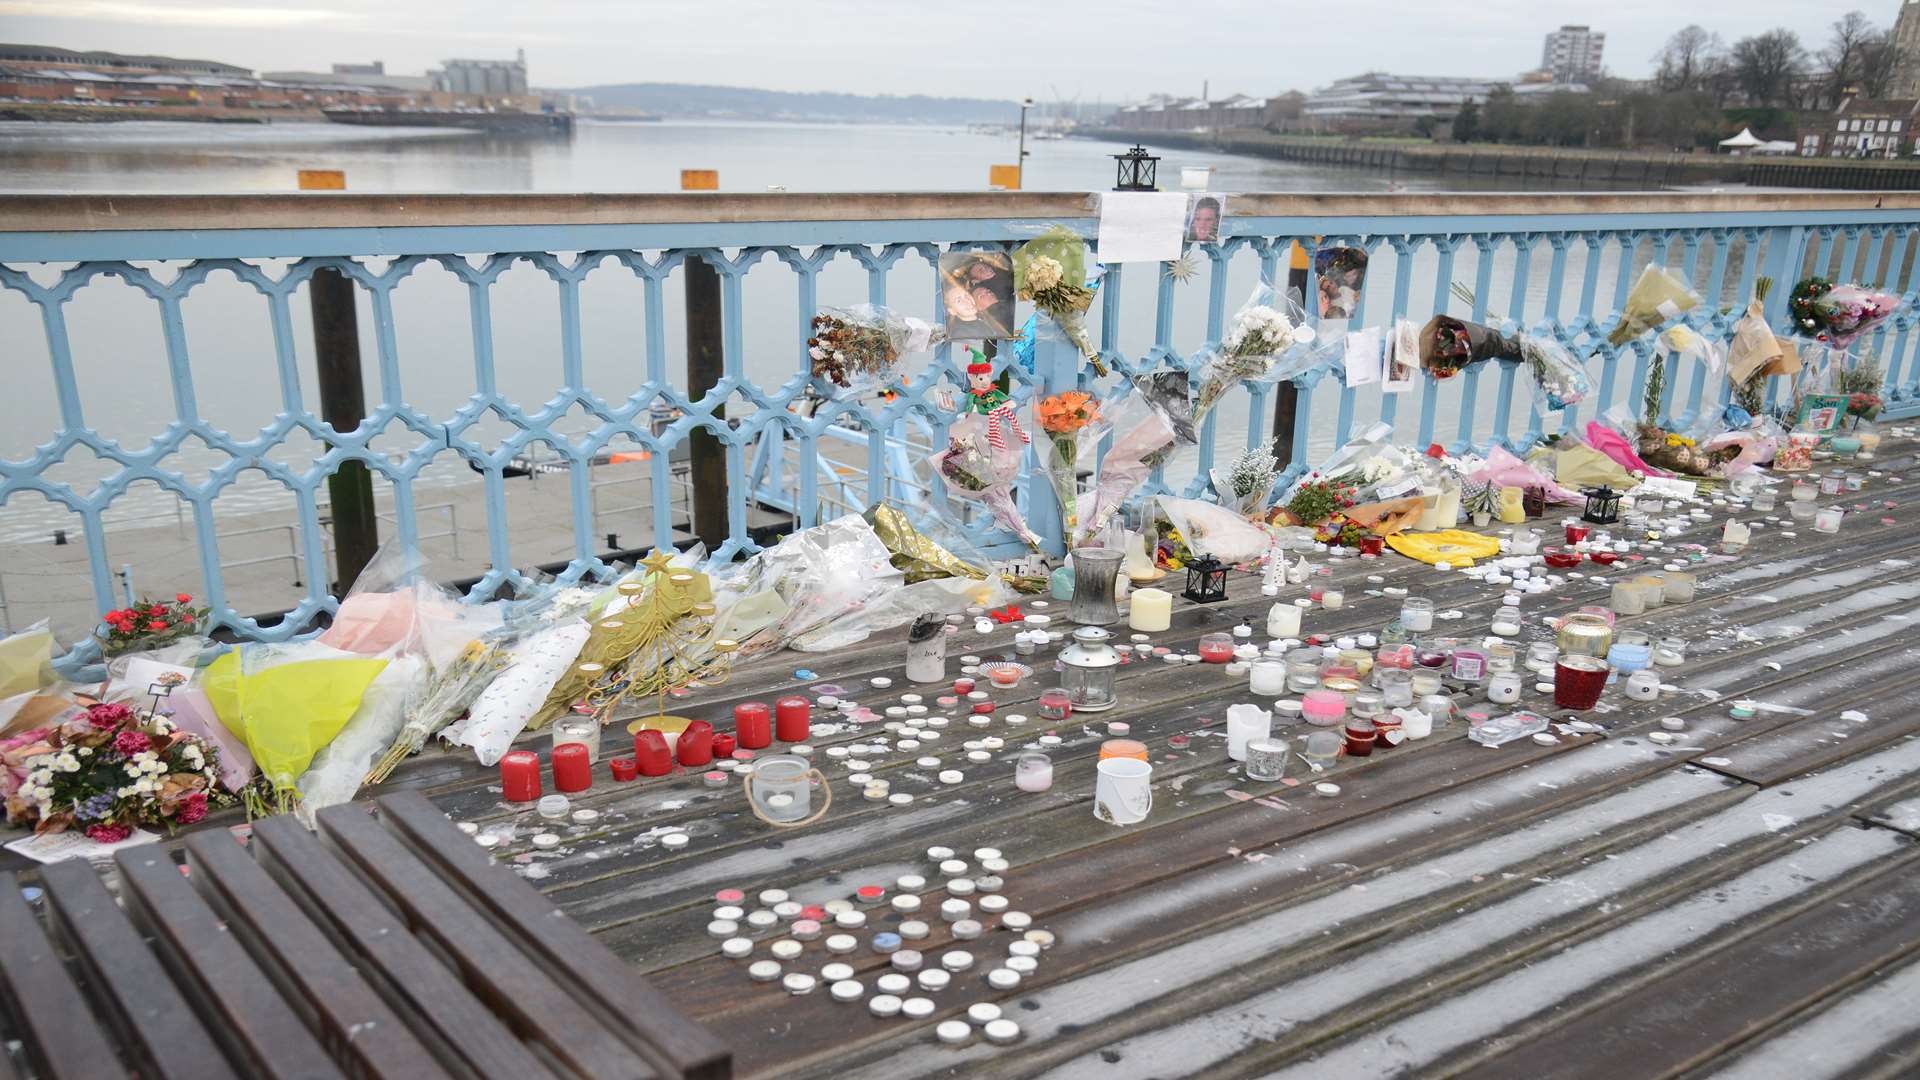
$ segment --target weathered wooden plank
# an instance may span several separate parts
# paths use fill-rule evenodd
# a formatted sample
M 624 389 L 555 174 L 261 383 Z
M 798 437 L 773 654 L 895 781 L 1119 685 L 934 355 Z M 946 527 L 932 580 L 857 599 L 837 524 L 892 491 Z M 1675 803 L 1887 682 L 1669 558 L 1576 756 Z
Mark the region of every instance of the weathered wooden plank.
M 227 929 L 270 969 L 277 984 L 285 988 L 291 1002 L 321 1034 L 329 1050 L 353 1064 L 356 1075 L 430 1078 L 450 1075 L 340 951 L 229 834 L 200 832 L 187 841 L 192 879 L 219 911 Z
M 1523 1041 L 1462 1074 L 1469 1077 L 1526 1075 L 1547 1080 L 1597 1075 L 1654 1075 L 1675 1072 L 1703 1062 L 1799 1010 L 1920 949 L 1920 880 L 1909 858 L 1726 948 L 1709 954 L 1640 987 L 1630 997 L 1608 1003 Z
M 1920 712 L 1905 704 L 1914 698 L 1906 691 L 1916 683 L 1910 679 L 1877 686 L 1879 692 L 1853 709 L 1837 707 L 1824 709 L 1785 728 L 1737 741 L 1719 751 L 1713 760 L 1701 764 L 1731 777 L 1767 786 L 1920 733 Z M 1901 650 L 1908 662 L 1920 657 L 1920 648 Z M 1865 711 L 1876 706 L 1886 711 L 1877 717 Z M 1858 712 L 1865 719 L 1848 719 L 1841 713 Z
M 341 1078 L 345 1076 L 260 967 L 189 885 L 171 858 L 147 847 L 118 852 L 114 861 L 120 872 L 124 910 L 152 943 L 162 961 L 208 1019 L 217 1039 L 232 1052 L 237 1066 L 251 1076 L 297 1078 Z
M 576 922 L 561 916 L 551 903 L 530 886 L 498 868 L 419 792 L 406 792 L 384 798 L 377 803 L 383 818 L 419 857 L 433 865 L 468 898 L 505 927 L 548 969 L 567 973 L 571 990 L 584 1001 L 596 1005 L 609 1029 L 658 1064 L 663 1072 L 701 1080 L 721 1080 L 731 1074 L 729 1047 L 698 1025 L 686 1020 L 673 1001 L 592 939 Z
M 51 921 L 85 975 L 90 991 L 142 1072 L 174 1080 L 215 1080 L 239 1075 L 190 1003 L 190 997 L 172 980 L 121 913 L 93 867 L 82 859 L 48 865 L 41 874 Z
M 323 833 L 341 848 L 362 875 L 377 885 L 406 917 L 414 932 L 432 939 L 472 989 L 496 1015 L 511 1023 L 522 1038 L 538 1042 L 568 1068 L 592 1077 L 650 1077 L 660 1075 L 603 1025 L 583 1012 L 575 998 L 429 867 L 371 819 L 363 806 L 343 805 L 322 810 L 316 817 Z
M 20 890 L 18 879 L 10 875 L 0 887 L 0 994 L 0 999 L 24 1045 L 24 1054 L 33 1071 L 52 1080 L 109 1080 L 127 1075 L 115 1053 L 115 1042 L 96 1020 L 81 991 L 32 912 Z
M 1837 1080 L 1842 1077 L 1913 1076 L 1920 1061 L 1920 1013 L 1911 1004 L 1920 994 L 1920 964 L 1910 959 L 1902 965 L 1888 963 L 1875 969 L 1867 979 L 1828 1001 L 1756 1035 L 1752 1040 L 1688 1073 L 1695 1080 L 1771 1080 L 1789 1076 L 1797 1080 Z

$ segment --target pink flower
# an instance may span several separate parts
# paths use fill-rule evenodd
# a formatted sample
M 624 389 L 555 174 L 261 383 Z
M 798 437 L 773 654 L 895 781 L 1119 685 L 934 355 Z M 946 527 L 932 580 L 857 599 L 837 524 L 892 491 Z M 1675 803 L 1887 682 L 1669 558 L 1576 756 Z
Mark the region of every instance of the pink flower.
M 116 823 L 103 823 L 86 827 L 85 834 L 91 839 L 102 844 L 113 843 L 126 839 L 133 832 L 130 825 Z
M 151 740 L 144 732 L 129 730 L 121 732 L 115 737 L 114 744 L 115 749 L 130 757 L 136 754 L 144 752 L 151 748 Z
M 191 594 L 181 593 L 176 595 L 175 599 L 177 603 L 184 604 L 190 603 L 193 598 Z
M 104 730 L 116 727 L 130 720 L 133 714 L 129 707 L 120 703 L 104 704 L 90 706 L 87 713 L 87 720 L 94 728 Z
M 174 817 L 176 822 L 183 824 L 197 823 L 206 817 L 208 806 L 207 795 L 203 792 L 195 791 L 182 798 Z
M 147 629 L 151 631 L 165 631 L 168 627 L 168 623 L 163 620 L 154 619 L 147 624 Z

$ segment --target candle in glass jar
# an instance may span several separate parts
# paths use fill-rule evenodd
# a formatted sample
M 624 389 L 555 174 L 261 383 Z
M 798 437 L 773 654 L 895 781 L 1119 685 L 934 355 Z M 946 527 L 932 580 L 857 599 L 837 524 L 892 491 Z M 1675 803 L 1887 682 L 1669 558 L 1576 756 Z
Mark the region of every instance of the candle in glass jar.
M 1286 666 L 1283 661 L 1269 657 L 1262 657 L 1251 662 L 1249 677 L 1249 691 L 1259 696 L 1277 696 L 1286 692 Z
M 598 721 L 590 717 L 576 716 L 554 721 L 552 740 L 554 747 L 570 743 L 580 744 L 587 748 L 589 763 L 596 761 L 599 755 L 601 729 Z
M 1130 629 L 1141 632 L 1162 632 L 1170 629 L 1171 593 L 1155 588 L 1142 588 L 1131 593 L 1131 603 L 1128 622 Z
M 540 763 L 536 753 L 522 750 L 507 753 L 500 760 L 499 765 L 504 799 L 509 802 L 533 802 L 541 797 L 542 791 Z
M 1344 718 L 1346 706 L 1345 695 L 1335 690 L 1316 689 L 1307 692 L 1302 699 L 1302 712 L 1308 723 L 1315 726 L 1328 727 L 1336 725 Z
M 1664 576 L 1664 600 L 1668 603 L 1682 603 L 1691 602 L 1694 598 L 1697 579 L 1693 572 L 1669 571 Z
M 810 731 L 810 702 L 805 697 L 789 696 L 778 699 L 775 703 L 775 722 L 777 739 L 790 743 L 807 741 Z
M 1651 671 L 1639 671 L 1631 674 L 1626 680 L 1625 689 L 1628 698 L 1638 701 L 1655 701 L 1659 695 L 1659 677 Z
M 1434 615 L 1434 606 L 1432 601 L 1425 597 L 1409 596 L 1403 600 L 1400 612 L 1400 622 L 1406 631 L 1414 633 L 1424 633 L 1432 630 Z
M 1248 779 L 1265 782 L 1283 779 L 1289 746 L 1285 739 L 1261 738 L 1248 742 L 1245 772 Z
M 1840 529 L 1844 511 L 1839 507 L 1826 507 L 1818 510 L 1814 518 L 1813 528 L 1818 532 L 1830 534 L 1837 533 Z
M 1050 790 L 1053 778 L 1053 768 L 1050 758 L 1045 753 L 1037 751 L 1029 751 L 1021 754 L 1016 760 L 1015 782 L 1018 790 L 1035 793 Z
M 1344 752 L 1351 757 L 1369 756 L 1372 752 L 1379 733 L 1372 721 L 1365 719 L 1355 719 L 1346 725 Z
M 1645 607 L 1650 610 L 1664 605 L 1666 581 L 1663 577 L 1656 575 L 1640 575 L 1631 580 L 1641 588 Z
M 1521 631 L 1521 616 L 1518 607 L 1502 606 L 1496 613 L 1491 622 L 1490 631 L 1496 635 L 1509 637 L 1519 635 Z
M 1579 711 L 1590 709 L 1596 705 L 1609 675 L 1609 668 L 1604 660 L 1582 655 L 1561 656 L 1556 665 L 1554 697 L 1556 707 Z
M 584 791 L 592 785 L 592 763 L 586 747 L 578 743 L 566 743 L 552 750 L 551 763 L 556 790 L 565 793 Z
M 1302 608 L 1290 602 L 1275 603 L 1270 610 L 1267 619 L 1267 633 L 1269 637 L 1278 639 L 1296 637 L 1300 634 Z
M 1653 662 L 1658 666 L 1675 667 L 1684 665 L 1686 643 L 1683 639 L 1675 638 L 1659 639 L 1655 646 L 1652 655 Z
M 1510 704 L 1518 701 L 1522 684 L 1519 675 L 1509 672 L 1495 674 L 1489 677 L 1486 688 L 1486 694 L 1488 701 L 1499 704 Z
M 1202 662 L 1224 664 L 1232 660 L 1234 647 L 1232 639 L 1228 634 L 1206 634 L 1200 639 L 1197 650 Z
M 1565 525 L 1565 540 L 1567 544 L 1577 544 L 1585 541 L 1588 537 L 1590 529 L 1586 524 L 1570 522 Z
M 1562 619 L 1558 627 L 1557 640 L 1559 651 L 1564 654 L 1580 654 L 1592 656 L 1604 656 L 1611 644 L 1613 635 L 1611 625 L 1601 616 L 1582 612 L 1570 615 Z
M 1614 584 L 1611 591 L 1610 607 L 1618 615 L 1637 615 L 1643 613 L 1646 608 L 1644 591 L 1640 585 L 1635 582 L 1627 581 Z
M 1227 750 L 1230 760 L 1246 761 L 1247 745 L 1251 740 L 1267 738 L 1271 733 L 1271 713 L 1254 705 L 1237 704 L 1227 707 Z
M 1344 591 L 1336 588 L 1324 588 L 1320 594 L 1320 601 L 1325 609 L 1330 611 L 1339 610 L 1344 606 Z

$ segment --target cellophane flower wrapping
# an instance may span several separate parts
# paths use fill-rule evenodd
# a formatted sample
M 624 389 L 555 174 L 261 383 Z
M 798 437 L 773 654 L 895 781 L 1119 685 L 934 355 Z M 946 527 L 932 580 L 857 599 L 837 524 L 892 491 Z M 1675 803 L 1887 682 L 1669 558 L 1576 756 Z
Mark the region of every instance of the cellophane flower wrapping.
M 1002 446 L 994 447 L 989 439 L 987 418 L 975 413 L 968 413 L 955 420 L 948 430 L 949 445 L 932 457 L 933 468 L 953 496 L 983 504 L 999 524 L 1037 551 L 1043 546 L 1042 538 L 1029 527 L 1014 501 L 1012 487 L 1018 474 L 1022 450 L 1012 440 L 1004 440 Z
M 1273 543 L 1273 533 L 1232 510 L 1211 502 L 1162 495 L 1157 498 L 1160 508 L 1183 539 L 1189 552 L 1198 557 L 1210 556 L 1228 565 L 1256 563 Z
M 1798 282 L 1789 300 L 1789 312 L 1798 331 L 1845 348 L 1860 336 L 1873 330 L 1895 313 L 1899 305 L 1899 298 L 1855 283 L 1835 284 L 1823 278 L 1814 277 Z
M 1113 439 L 1106 454 L 1099 461 L 1093 492 L 1080 500 L 1080 526 L 1073 538 L 1077 547 L 1104 530 L 1151 475 L 1173 452 L 1179 441 L 1166 413 L 1154 407 L 1142 393 L 1129 393 L 1102 410 L 1111 420 Z
M 1536 396 L 1548 411 L 1560 411 L 1584 400 L 1591 391 L 1591 383 L 1584 366 L 1567 348 L 1555 339 L 1542 335 L 1522 335 L 1519 341 L 1522 357 L 1534 379 Z
M 1206 354 L 1198 365 L 1192 420 L 1197 426 L 1228 391 L 1244 380 L 1266 380 L 1283 355 L 1298 346 L 1311 345 L 1315 336 L 1313 329 L 1306 325 L 1298 304 L 1278 295 L 1264 281 L 1229 321 L 1218 348 Z
M 365 691 L 356 710 L 338 734 L 313 755 L 310 766 L 295 783 L 300 795 L 298 814 L 312 828 L 316 811 L 350 801 L 382 754 L 392 745 L 406 722 L 406 706 L 427 681 L 428 665 L 420 656 L 404 655 L 394 658 Z
M 276 791 L 284 809 L 292 804 L 299 780 L 316 754 L 337 736 L 358 709 L 366 689 L 388 665 L 389 659 L 362 656 L 333 648 L 317 641 L 243 644 L 220 657 L 199 672 L 193 685 L 204 692 L 223 726 L 244 741 L 263 775 Z
M 831 397 L 845 399 L 884 389 L 898 381 L 898 364 L 904 354 L 927 351 L 945 339 L 945 329 L 879 305 L 859 304 L 844 308 L 823 307 L 812 319 L 807 344 L 813 375 L 827 385 Z
M 1520 360 L 1524 358 L 1520 335 L 1509 335 L 1482 324 L 1469 322 L 1448 315 L 1436 315 L 1423 326 L 1419 335 L 1419 352 L 1422 369 L 1433 379 L 1442 380 L 1454 377 L 1471 365 L 1497 359 Z
M 117 842 L 142 825 L 190 825 L 204 818 L 217 793 L 217 750 L 207 741 L 177 728 L 165 714 L 114 703 L 95 703 L 42 726 L 0 740 L 0 790 L 8 823 L 32 827 L 36 834 L 80 831 L 99 843 Z
M 906 582 L 906 575 L 893 564 L 894 554 L 860 514 L 849 514 L 788 535 L 743 563 L 709 567 L 713 585 L 717 635 L 740 641 L 743 655 L 754 655 L 779 649 L 881 600 Z
M 1133 393 L 1148 407 L 1159 413 L 1180 444 L 1195 445 L 1199 439 L 1192 409 L 1192 377 L 1185 369 L 1167 368 L 1137 375 L 1132 380 Z
M 1702 299 L 1679 275 L 1662 266 L 1648 264 L 1630 291 L 1617 322 L 1606 338 L 1608 343 L 1618 348 L 1639 335 L 1683 314 L 1700 304 Z
M 1041 236 L 1017 248 L 1012 257 L 1017 297 L 1028 301 L 1049 318 L 1062 336 L 1085 357 L 1098 375 L 1108 374 L 1085 321 L 1097 288 L 1098 276 L 1089 277 L 1086 261 L 1086 243 L 1064 226 L 1055 225 Z
M 1043 436 L 1039 446 L 1042 463 L 1060 509 L 1063 536 L 1072 536 L 1078 523 L 1079 472 L 1084 467 L 1091 472 L 1098 443 L 1110 428 L 1101 415 L 1098 401 L 1088 392 L 1073 389 L 1037 400 L 1034 407 L 1036 423 Z
M 451 743 L 472 748 L 482 766 L 494 767 L 544 703 L 553 687 L 575 662 L 591 631 L 585 620 L 576 616 L 544 626 L 513 646 L 506 664 L 486 685 L 472 705 L 465 720 L 445 727 L 440 736 Z

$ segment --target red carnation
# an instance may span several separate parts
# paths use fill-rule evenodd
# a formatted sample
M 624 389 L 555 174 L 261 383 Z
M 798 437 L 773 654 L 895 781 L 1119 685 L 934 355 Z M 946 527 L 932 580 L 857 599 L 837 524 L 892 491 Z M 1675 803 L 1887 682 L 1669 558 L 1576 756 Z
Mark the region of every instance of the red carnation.
M 175 599 L 177 603 L 184 604 L 190 603 L 193 598 L 191 594 L 181 593 L 176 595 Z
M 134 755 L 148 751 L 152 747 L 152 742 L 148 735 L 139 731 L 129 730 L 120 732 L 115 738 L 114 743 L 115 749 L 130 757 Z
M 125 839 L 133 832 L 130 825 L 116 823 L 105 823 L 88 826 L 85 830 L 85 834 L 91 839 L 102 844 L 114 843 Z
M 101 703 L 89 707 L 87 711 L 87 719 L 94 728 L 105 730 L 118 726 L 132 717 L 132 711 L 127 705 L 116 703 Z
M 208 808 L 208 799 L 205 792 L 195 791 L 183 797 L 180 802 L 174 816 L 175 821 L 181 824 L 193 824 L 205 819 Z
M 147 625 L 147 629 L 151 631 L 163 631 L 167 629 L 169 624 L 163 620 L 157 619 L 150 621 Z

